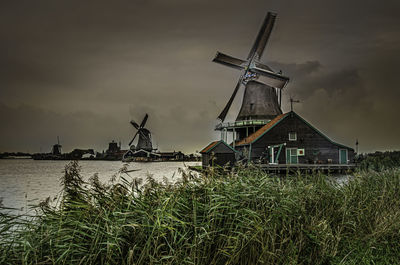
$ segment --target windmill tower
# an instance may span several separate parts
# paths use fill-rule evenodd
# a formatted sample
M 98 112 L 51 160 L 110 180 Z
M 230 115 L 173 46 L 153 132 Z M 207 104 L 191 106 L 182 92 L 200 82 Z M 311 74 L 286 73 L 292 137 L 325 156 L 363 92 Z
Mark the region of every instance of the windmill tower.
M 243 139 L 263 126 L 276 116 L 282 114 L 281 105 L 282 90 L 288 82 L 289 78 L 282 75 L 281 71 L 277 73 L 268 66 L 259 62 L 261 58 L 273 28 L 276 17 L 275 13 L 268 12 L 268 13 L 246 60 L 238 59 L 222 53 L 218 52 L 212 62 L 219 63 L 242 71 L 234 90 L 228 102 L 217 118 L 222 122 L 216 126 L 215 130 L 221 131 L 221 139 L 227 141 L 227 133 L 231 132 L 234 140 L 233 145 L 238 140 Z M 224 121 L 239 89 L 244 84 L 244 92 L 242 104 L 239 112 L 235 121 L 226 123 Z
M 60 145 L 59 136 L 57 136 L 57 144 L 53 145 L 52 150 L 52 154 L 55 155 L 61 155 L 61 151 L 62 145 Z
M 144 150 L 149 152 L 153 151 L 151 136 L 151 134 L 149 130 L 144 127 L 146 123 L 148 118 L 148 114 L 146 114 L 139 126 L 133 119 L 130 123 L 132 124 L 132 125 L 137 131 L 132 139 L 129 143 L 130 149 L 134 151 L 137 150 Z M 138 142 L 136 146 L 136 147 L 132 144 L 135 139 L 139 134 Z

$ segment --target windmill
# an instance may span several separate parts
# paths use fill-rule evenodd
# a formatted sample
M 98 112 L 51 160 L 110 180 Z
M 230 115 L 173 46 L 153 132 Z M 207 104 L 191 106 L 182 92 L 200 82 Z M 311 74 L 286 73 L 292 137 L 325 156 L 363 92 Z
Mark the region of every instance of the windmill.
M 52 150 L 52 154 L 55 155 L 61 155 L 61 151 L 62 145 L 60 145 L 59 135 L 58 137 L 57 135 L 57 144 L 53 145 Z
M 221 123 L 217 125 L 216 130 L 221 130 L 221 137 L 226 141 L 226 131 L 232 131 L 234 140 L 239 140 L 248 136 L 248 134 L 255 131 L 259 128 L 278 115 L 282 114 L 281 105 L 282 90 L 288 82 L 289 78 L 283 75 L 281 71 L 277 72 L 273 71 L 270 67 L 260 62 L 263 53 L 272 31 L 277 14 L 268 12 L 261 27 L 254 43 L 246 60 L 238 59 L 222 53 L 218 52 L 212 62 L 219 63 L 242 71 L 234 90 L 230 98 L 218 117 Z M 238 115 L 235 122 L 226 124 L 223 123 L 234 100 L 238 91 L 243 84 L 245 86 L 242 104 Z
M 151 134 L 149 130 L 145 128 L 146 123 L 148 118 L 148 114 L 146 114 L 139 126 L 135 121 L 131 120 L 131 122 L 130 122 L 132 125 L 137 131 L 132 139 L 129 143 L 130 149 L 133 150 L 144 150 L 150 152 L 153 150 L 151 136 Z M 135 139 L 139 134 L 138 142 L 136 146 L 136 147 L 132 144 Z

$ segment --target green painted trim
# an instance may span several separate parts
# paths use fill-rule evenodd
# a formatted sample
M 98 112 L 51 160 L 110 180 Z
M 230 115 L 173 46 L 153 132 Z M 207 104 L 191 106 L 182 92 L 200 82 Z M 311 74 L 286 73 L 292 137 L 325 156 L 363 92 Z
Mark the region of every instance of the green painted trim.
M 237 153 L 238 151 L 233 148 L 224 141 L 223 140 L 219 140 L 221 141 L 217 141 L 219 142 L 216 144 L 206 152 L 204 153 L 208 153 L 210 152 L 220 144 L 222 143 L 228 147 L 233 151 Z
M 279 157 L 282 149 L 284 145 L 285 144 L 280 144 L 280 146 L 276 157 L 274 162 L 277 163 Z
M 286 164 L 290 164 L 290 149 L 289 148 L 285 148 Z
M 252 145 L 250 142 L 249 151 L 249 155 L 248 160 L 251 161 L 251 155 L 252 149 Z

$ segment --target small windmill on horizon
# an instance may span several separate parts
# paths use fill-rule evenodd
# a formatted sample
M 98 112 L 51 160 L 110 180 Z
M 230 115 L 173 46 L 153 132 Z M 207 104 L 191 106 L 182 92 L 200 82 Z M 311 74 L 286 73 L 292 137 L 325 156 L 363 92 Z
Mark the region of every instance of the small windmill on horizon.
M 151 152 L 151 151 L 155 150 L 152 145 L 151 132 L 146 128 L 145 127 L 149 115 L 146 113 L 140 125 L 133 120 L 130 121 L 131 125 L 137 130 L 131 141 L 129 142 L 130 150 L 135 150 L 133 151 L 139 150 L 143 150 Z M 138 141 L 136 147 L 133 143 L 137 136 L 139 136 Z

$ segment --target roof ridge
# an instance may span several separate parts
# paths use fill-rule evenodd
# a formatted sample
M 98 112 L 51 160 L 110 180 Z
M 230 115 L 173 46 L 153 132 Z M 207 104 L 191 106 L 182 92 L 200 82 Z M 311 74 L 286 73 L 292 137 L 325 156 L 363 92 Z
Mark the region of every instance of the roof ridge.
M 280 121 L 285 118 L 287 117 L 290 112 L 286 112 L 288 113 L 284 113 L 277 116 L 265 125 L 259 129 L 255 132 L 251 134 L 247 137 L 241 140 L 237 143 L 236 142 L 236 146 L 244 145 L 248 144 L 252 142 L 265 132 L 267 131 Z
M 219 140 L 220 141 L 217 140 L 215 141 L 213 141 L 200 151 L 200 153 L 204 153 L 208 151 L 208 150 L 213 148 L 217 143 L 221 141 Z

